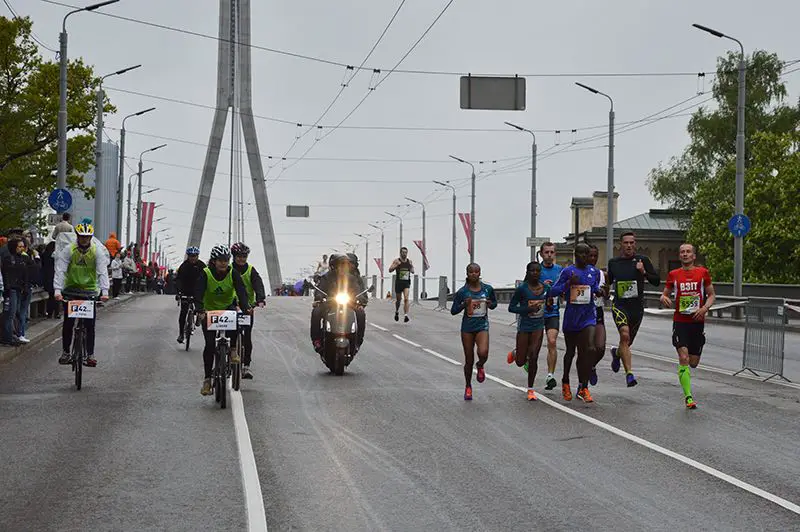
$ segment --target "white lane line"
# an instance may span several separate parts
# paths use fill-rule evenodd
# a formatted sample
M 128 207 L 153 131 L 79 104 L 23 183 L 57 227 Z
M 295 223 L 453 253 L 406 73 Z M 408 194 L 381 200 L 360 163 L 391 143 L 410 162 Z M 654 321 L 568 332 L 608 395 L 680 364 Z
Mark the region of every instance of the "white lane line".
M 421 345 L 404 338 L 396 334 L 393 334 L 394 337 L 399 340 L 412 346 L 417 348 L 421 348 L 422 346 Z
M 249 431 L 244 410 L 241 392 L 230 389 L 231 404 L 236 438 L 239 453 L 248 527 L 249 532 L 267 532 L 266 515 L 261 488 Z
M 378 329 L 384 332 L 387 332 L 388 330 L 388 329 L 374 323 L 373 322 L 369 322 L 369 324 Z
M 697 461 L 627 432 L 614 426 L 583 414 L 539 394 L 538 400 L 556 409 L 589 423 L 618 436 L 638 444 L 663 455 L 674 459 L 735 486 L 765 499 L 800 516 L 800 505 L 794 503 Z M 510 389 L 526 392 L 526 389 L 494 376 L 487 373 L 487 378 Z M 455 360 L 425 348 L 424 351 L 441 359 L 456 365 L 462 365 Z M 397 335 L 393 335 L 398 339 L 412 345 L 418 345 Z

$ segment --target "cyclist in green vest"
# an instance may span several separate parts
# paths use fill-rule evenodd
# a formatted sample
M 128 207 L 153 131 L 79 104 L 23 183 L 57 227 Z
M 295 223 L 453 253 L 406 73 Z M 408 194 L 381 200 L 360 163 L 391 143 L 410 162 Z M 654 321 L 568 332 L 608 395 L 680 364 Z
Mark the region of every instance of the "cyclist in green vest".
M 205 310 L 234 310 L 239 309 L 243 312 L 248 312 L 249 308 L 246 287 L 239 272 L 230 266 L 230 251 L 226 245 L 218 245 L 212 248 L 208 265 L 200 275 L 196 282 L 194 298 L 198 317 L 201 322 L 205 338 L 205 346 L 203 354 L 205 375 L 201 390 L 201 395 L 210 395 L 212 391 L 211 377 L 214 363 L 216 331 L 208 331 L 205 316 Z M 238 363 L 235 347 L 236 343 L 236 331 L 226 331 L 232 347 L 231 359 L 232 363 Z
M 266 297 L 263 280 L 254 267 L 247 262 L 250 251 L 250 247 L 241 242 L 231 245 L 231 252 L 234 260 L 233 269 L 241 275 L 246 288 L 248 299 L 248 306 L 252 308 L 256 306 L 263 308 L 266 304 Z M 253 324 L 251 320 L 251 326 L 245 328 L 243 337 L 244 345 L 244 354 L 242 362 L 242 378 L 247 379 L 252 379 L 253 377 L 250 367 L 252 359 L 252 330 Z
M 93 239 L 94 229 L 90 223 L 82 223 L 75 226 L 76 241 L 60 250 L 55 259 L 54 286 L 54 299 L 62 302 L 64 294 L 73 299 L 88 299 L 96 297 L 99 289 L 102 302 L 107 301 L 109 288 L 108 265 L 105 254 L 98 248 L 99 243 Z M 71 361 L 70 346 L 71 348 L 74 325 L 74 319 L 69 319 L 65 308 L 62 332 L 62 354 L 59 359 L 59 364 L 70 365 Z M 97 363 L 94 352 L 95 344 L 95 319 L 85 321 L 87 335 L 86 344 L 87 356 L 83 363 L 89 367 L 96 367 Z

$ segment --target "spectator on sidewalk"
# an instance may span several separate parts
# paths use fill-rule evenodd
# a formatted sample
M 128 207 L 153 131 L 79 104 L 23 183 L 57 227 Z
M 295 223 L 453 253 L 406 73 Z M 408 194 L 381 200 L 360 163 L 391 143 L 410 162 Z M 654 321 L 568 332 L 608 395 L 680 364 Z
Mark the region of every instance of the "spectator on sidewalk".
M 17 228 L 7 230 L 6 239 L 6 244 L 0 247 L 0 261 L 11 255 L 11 249 L 9 246 L 11 239 L 21 240 L 23 231 L 24 230 Z
M 15 319 L 19 311 L 24 290 L 27 284 L 28 267 L 22 255 L 24 248 L 24 242 L 19 238 L 11 238 L 8 243 L 9 255 L 2 258 L 2 273 L 4 281 L 5 317 L 3 325 L 3 332 L 2 345 L 18 345 L 26 342 L 15 336 Z
M 62 217 L 62 221 L 57 224 L 54 228 L 53 232 L 51 236 L 52 240 L 57 240 L 58 235 L 65 232 L 74 232 L 74 229 L 70 222 L 71 220 L 71 213 L 63 213 Z
M 110 268 L 111 269 L 112 289 L 112 297 L 115 299 L 119 299 L 119 295 L 121 290 L 123 278 L 123 263 L 121 258 L 121 254 L 117 252 L 112 260 Z
M 41 263 L 41 269 L 42 285 L 48 294 L 48 300 L 46 306 L 46 314 L 48 318 L 60 319 L 60 313 L 61 305 L 57 304 L 54 298 L 54 293 L 53 282 L 55 270 L 55 264 L 53 255 L 55 251 L 55 241 L 51 241 L 46 246 L 42 254 Z
M 131 252 L 131 248 L 128 249 L 123 260 L 123 272 L 125 279 L 125 292 L 130 294 L 132 290 L 132 283 L 135 277 L 136 270 L 136 266 Z
M 16 333 L 19 340 L 25 344 L 29 341 L 26 336 L 29 312 L 32 296 L 33 289 L 37 286 L 37 281 L 40 275 L 40 266 L 38 260 L 38 254 L 31 246 L 27 238 L 23 238 L 22 241 L 24 247 L 21 254 L 26 266 L 26 276 L 19 306 L 17 312 L 18 325 Z
M 121 244 L 117 237 L 116 232 L 110 232 L 109 237 L 106 241 L 105 245 L 109 252 L 110 257 L 115 258 L 121 250 Z

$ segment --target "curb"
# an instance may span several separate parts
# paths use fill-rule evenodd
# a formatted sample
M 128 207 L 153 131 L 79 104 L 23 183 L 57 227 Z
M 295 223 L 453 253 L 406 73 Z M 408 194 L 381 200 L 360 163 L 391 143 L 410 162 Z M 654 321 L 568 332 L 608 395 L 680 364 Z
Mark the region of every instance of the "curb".
M 63 320 L 46 320 L 53 322 L 32 337 L 30 343 L 10 348 L 4 348 L 0 349 L 0 365 L 11 363 L 13 360 L 29 351 L 35 350 L 46 344 L 55 337 L 60 334 Z M 102 309 L 110 309 L 130 301 L 141 296 L 137 293 L 123 300 L 110 300 L 103 305 Z M 150 295 L 143 293 L 141 295 Z

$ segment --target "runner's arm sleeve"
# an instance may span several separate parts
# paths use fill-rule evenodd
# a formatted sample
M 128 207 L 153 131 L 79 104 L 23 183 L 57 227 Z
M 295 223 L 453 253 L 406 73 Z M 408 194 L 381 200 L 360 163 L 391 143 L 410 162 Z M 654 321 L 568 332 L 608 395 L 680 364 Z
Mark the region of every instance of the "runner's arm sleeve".
M 205 274 L 198 276 L 196 281 L 194 294 L 193 294 L 195 302 L 195 308 L 198 313 L 204 311 L 203 301 L 205 292 L 207 288 L 207 279 Z
M 571 280 L 572 270 L 569 268 L 564 268 L 561 272 L 555 284 L 550 287 L 549 297 L 557 297 L 563 294 L 566 288 L 567 283 Z
M 71 251 L 71 246 L 65 246 L 54 258 L 54 280 L 53 282 L 54 294 L 61 294 L 64 287 L 65 276 L 70 263 Z
M 450 310 L 452 315 L 456 315 L 463 311 L 465 306 L 464 298 L 463 296 L 463 292 L 460 290 L 455 293 L 452 305 Z
M 656 287 L 660 285 L 660 277 L 649 258 L 650 257 L 644 257 L 645 273 L 646 278 L 648 282 L 652 285 Z
M 667 277 L 664 288 L 662 294 L 665 297 L 669 297 L 671 296 L 675 281 L 672 272 L 670 272 Z
M 264 302 L 266 298 L 265 290 L 263 280 L 254 267 L 251 274 L 251 280 L 256 297 L 256 302 Z
M 705 271 L 703 283 L 704 281 L 707 296 L 704 305 L 708 310 L 715 303 L 716 295 L 715 289 L 712 282 L 710 275 L 708 271 Z
M 233 269 L 232 274 L 232 278 L 237 299 L 239 303 L 239 306 L 242 312 L 246 312 L 249 308 L 249 301 L 246 290 L 246 287 L 240 273 L 237 270 Z
M 493 288 L 494 287 L 489 286 L 488 290 L 489 302 L 489 306 L 488 304 L 489 309 L 494 310 L 498 305 L 496 294 Z
M 508 307 L 508 311 L 512 313 L 519 314 L 527 314 L 531 312 L 527 305 L 523 305 L 522 303 L 523 285 L 520 285 L 515 291 L 511 299 Z

